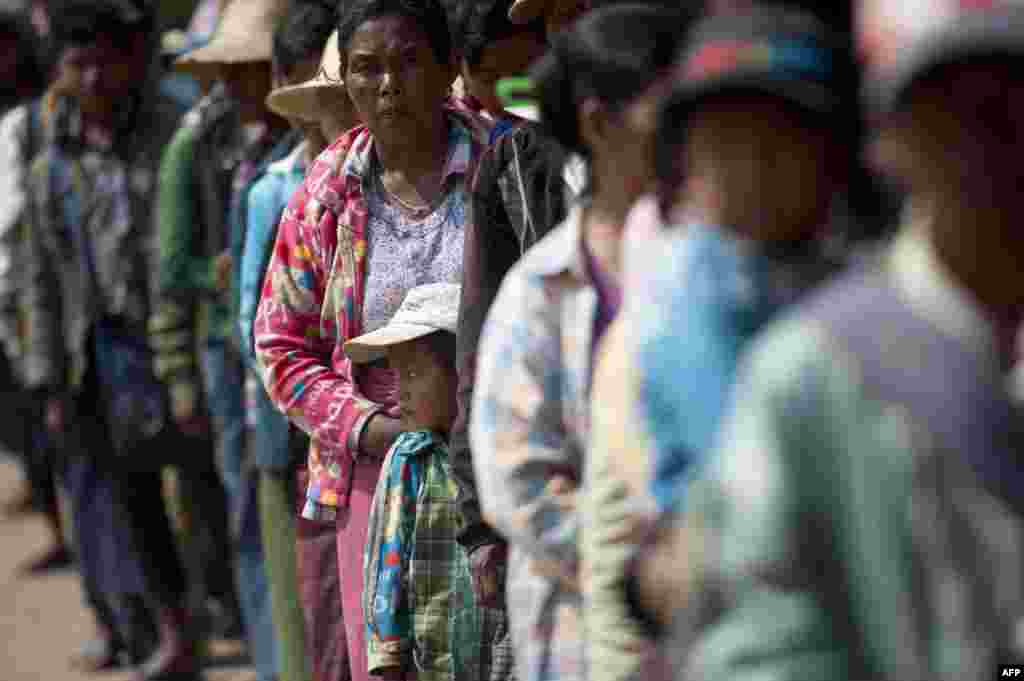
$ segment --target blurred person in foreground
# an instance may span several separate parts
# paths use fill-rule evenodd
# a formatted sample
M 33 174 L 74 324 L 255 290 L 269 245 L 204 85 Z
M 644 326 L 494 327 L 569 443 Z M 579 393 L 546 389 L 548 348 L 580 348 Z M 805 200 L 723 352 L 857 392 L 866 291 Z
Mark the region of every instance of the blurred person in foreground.
M 509 129 L 499 121 L 491 135 L 491 147 L 484 153 L 475 177 L 470 205 L 471 219 L 465 236 L 462 295 L 457 337 L 459 380 L 459 414 L 452 429 L 449 453 L 453 476 L 460 488 L 458 504 L 463 526 L 457 539 L 469 554 L 478 602 L 498 614 L 504 611 L 505 573 L 508 555 L 506 540 L 482 519 L 468 434 L 476 369 L 477 348 L 484 322 L 505 275 L 527 250 L 565 219 L 570 201 L 583 190 L 577 164 L 567 165 L 568 153 L 536 120 L 539 116 L 534 96 L 499 103 L 506 114 L 515 108 L 519 113 L 503 117 L 505 122 L 518 121 Z M 464 71 L 470 94 L 482 95 L 481 88 L 497 89 L 497 84 L 506 78 L 525 74 L 496 71 L 523 63 L 534 27 L 543 15 L 543 2 L 524 13 L 519 1 L 508 4 L 509 22 L 530 29 L 524 34 L 508 27 L 492 13 L 505 2 L 495 2 L 490 11 L 465 10 Z M 581 17 L 589 4 L 572 1 L 571 12 L 560 12 L 558 23 L 545 22 L 545 40 L 550 41 L 556 29 Z M 494 76 L 474 76 L 474 71 L 484 71 L 474 64 L 478 53 L 480 65 L 489 59 L 495 66 Z M 487 37 L 496 29 L 507 38 L 488 46 Z M 481 31 L 474 30 L 474 17 L 486 18 Z M 486 109 L 496 108 L 489 96 L 481 98 Z M 504 42 L 511 46 L 509 53 L 499 49 Z
M 744 14 L 708 18 L 697 26 L 680 57 L 675 88 L 664 104 L 659 125 L 686 142 L 677 148 L 682 156 L 664 161 L 672 185 L 665 190 L 671 212 L 683 215 L 679 233 L 666 242 L 665 256 L 633 309 L 633 337 L 624 351 L 636 374 L 627 388 L 636 456 L 648 458 L 650 482 L 642 496 L 650 499 L 650 513 L 670 538 L 673 511 L 688 493 L 690 479 L 711 452 L 734 383 L 737 364 L 744 349 L 764 326 L 836 271 L 839 266 L 826 247 L 835 203 L 845 192 L 858 129 L 857 74 L 849 44 L 810 15 L 777 7 L 762 7 Z M 641 578 L 646 607 L 633 615 L 658 618 L 686 601 L 679 580 L 688 574 L 677 562 L 670 565 L 657 551 L 637 562 L 640 570 L 654 572 Z M 602 431 L 612 442 L 618 441 L 614 417 Z M 652 545 L 665 550 L 666 536 L 656 534 Z M 595 409 L 606 417 L 615 415 L 595 402 Z M 602 510 L 601 498 L 595 498 L 595 513 Z M 610 460 L 611 450 L 594 460 Z
M 159 467 L 145 462 L 164 457 L 157 442 L 127 452 L 117 442 L 122 423 L 114 420 L 119 391 L 128 388 L 114 379 L 118 362 L 109 361 L 117 343 L 146 347 L 145 330 L 154 267 L 152 222 L 158 160 L 181 111 L 155 92 L 158 78 L 154 10 L 148 3 L 64 0 L 54 10 L 54 31 L 66 80 L 52 120 L 53 141 L 34 163 L 28 187 L 24 303 L 28 317 L 25 362 L 26 382 L 46 397 L 46 421 L 51 436 L 68 459 L 65 476 L 73 501 L 76 540 L 82 560 L 85 590 L 97 612 L 101 631 L 100 649 L 86 652 L 88 667 L 96 669 L 115 665 L 119 644 L 128 648 L 135 663 L 142 662 L 145 613 L 125 612 L 141 594 L 158 626 L 159 646 L 138 670 L 138 679 L 198 679 L 198 665 L 184 605 L 186 581 L 163 504 Z
M 277 664 L 280 681 L 300 681 L 312 678 L 309 664 L 303 610 L 298 588 L 294 491 L 296 462 L 304 460 L 308 440 L 272 405 L 259 379 L 252 341 L 252 322 L 277 229 L 284 208 L 301 181 L 309 164 L 327 145 L 319 122 L 284 116 L 291 123 L 294 144 L 286 156 L 267 164 L 263 171 L 256 174 L 245 201 L 244 243 L 239 261 L 239 332 L 248 369 L 246 376 L 248 410 L 252 423 L 250 460 L 259 477 L 259 508 L 267 577 L 278 651 Z M 326 49 L 333 49 L 337 64 L 337 43 L 327 41 L 337 23 L 334 10 L 309 1 L 293 3 L 274 31 L 272 62 L 275 88 L 268 96 L 268 107 L 276 113 L 281 110 L 272 106 L 275 94 L 293 92 L 318 74 Z
M 289 489 L 279 490 L 280 481 L 266 476 L 261 494 L 262 503 L 269 506 L 278 494 L 288 495 L 272 503 L 282 503 L 286 498 L 295 520 L 298 598 L 287 606 L 300 605 L 305 624 L 306 655 L 314 681 L 343 681 L 350 676 L 339 572 L 337 539 L 334 525 L 312 521 L 300 516 L 308 485 L 308 438 L 274 407 L 268 398 L 258 403 L 258 410 L 271 409 L 277 422 L 268 415 L 260 416 L 260 428 L 279 433 L 268 440 L 280 441 L 280 429 L 284 427 L 291 450 Z M 251 205 L 276 205 L 280 216 L 311 165 L 326 147 L 359 123 L 345 86 L 337 30 L 327 40 L 316 76 L 304 82 L 276 89 L 268 97 L 267 104 L 271 109 L 305 131 L 305 142 L 292 157 L 271 166 L 262 187 L 254 187 Z M 240 320 L 243 342 L 255 367 L 254 323 L 267 270 L 273 253 L 279 222 L 273 221 L 261 229 L 251 217 L 242 265 Z M 272 542 L 266 539 L 269 550 Z
M 627 114 L 631 103 L 671 62 L 684 27 L 676 13 L 639 4 L 623 4 L 591 12 L 554 39 L 550 53 L 534 67 L 543 125 L 566 150 L 583 155 L 591 171 L 589 193 L 571 208 L 567 219 L 538 243 L 508 273 L 489 312 L 481 340 L 470 432 L 479 501 L 487 522 L 511 544 L 514 554 L 508 561 L 507 603 L 519 677 L 527 680 L 588 678 L 576 545 L 579 528 L 577 489 L 582 480 L 589 440 L 587 404 L 594 347 L 616 313 L 620 299 L 619 258 L 622 225 L 629 207 L 651 180 L 651 137 L 633 126 Z M 499 573 L 488 578 L 490 590 L 504 581 Z
M 1024 195 L 1021 67 L 1024 15 L 1019 9 L 967 11 L 914 43 L 875 93 L 882 159 L 906 184 L 909 196 L 900 232 L 887 252 L 874 264 L 843 277 L 760 338 L 745 363 L 730 415 L 716 451 L 686 508 L 693 585 L 690 612 L 680 614 L 678 646 L 689 651 L 678 678 L 865 679 L 978 679 L 995 677 L 998 664 L 1021 659 L 1020 621 L 1024 613 L 1020 425 L 1005 382 L 1024 309 L 1019 215 Z
M 217 595 L 231 615 L 239 614 L 261 681 L 273 676 L 275 647 L 258 517 L 256 481 L 245 465 L 247 432 L 243 363 L 236 339 L 237 268 L 244 231 L 244 201 L 249 187 L 268 155 L 287 151 L 278 146 L 287 131 L 286 122 L 268 112 L 264 101 L 271 88 L 272 32 L 289 5 L 287 0 L 234 0 L 227 5 L 211 41 L 178 59 L 176 67 L 217 83 L 209 95 L 185 117 L 164 154 L 161 166 L 159 202 L 159 279 L 157 305 L 149 322 L 159 371 L 170 384 L 174 419 L 185 433 L 214 443 L 213 455 L 203 452 L 179 480 L 179 487 L 194 526 L 210 537 L 207 546 L 192 546 L 190 564 L 208 584 L 208 595 Z M 232 579 L 223 569 L 233 566 L 236 591 L 229 586 Z M 229 557 L 223 555 L 225 541 L 230 541 Z M 212 562 L 218 570 L 207 573 Z

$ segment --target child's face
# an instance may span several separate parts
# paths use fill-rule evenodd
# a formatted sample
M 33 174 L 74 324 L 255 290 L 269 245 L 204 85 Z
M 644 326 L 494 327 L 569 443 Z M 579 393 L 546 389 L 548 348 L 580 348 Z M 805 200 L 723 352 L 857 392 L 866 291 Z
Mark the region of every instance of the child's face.
M 456 397 L 457 384 L 455 374 L 437 359 L 425 339 L 418 339 L 394 346 L 389 352 L 389 364 L 399 375 L 399 404 L 403 426 L 408 430 L 420 430 L 427 429 L 445 433 L 449 431 L 457 414 Z

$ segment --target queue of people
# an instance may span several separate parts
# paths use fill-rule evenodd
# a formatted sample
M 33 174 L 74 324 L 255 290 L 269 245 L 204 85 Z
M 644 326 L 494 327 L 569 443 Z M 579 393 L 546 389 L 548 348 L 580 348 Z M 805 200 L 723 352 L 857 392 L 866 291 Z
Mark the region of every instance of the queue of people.
M 39 509 L 49 521 L 53 547 L 25 569 L 29 577 L 76 564 L 97 631 L 73 660 L 90 673 L 131 666 L 139 681 L 201 680 L 206 641 L 220 637 L 244 640 L 259 681 L 633 681 L 641 679 L 984 679 L 1024 658 L 1024 508 L 1016 499 L 1021 391 L 1014 389 L 1024 298 L 1016 218 L 1022 203 L 1024 6 L 931 0 L 899 13 L 879 2 L 587 0 L 202 0 L 184 37 L 161 39 L 158 5 L 150 0 L 56 0 L 0 15 L 0 34 L 12 47 L 0 142 L 0 328 L 16 423 L 3 443 L 21 454 L 29 493 L 8 511 Z M 47 50 L 32 41 L 45 24 Z

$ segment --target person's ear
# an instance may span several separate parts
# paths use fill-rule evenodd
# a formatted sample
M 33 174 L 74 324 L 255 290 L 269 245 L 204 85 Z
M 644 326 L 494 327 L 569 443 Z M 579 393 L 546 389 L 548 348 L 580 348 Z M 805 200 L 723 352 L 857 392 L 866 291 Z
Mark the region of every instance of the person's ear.
M 597 98 L 590 97 L 582 101 L 578 108 L 578 124 L 580 137 L 585 146 L 590 149 L 599 149 L 607 143 L 610 122 L 605 109 Z

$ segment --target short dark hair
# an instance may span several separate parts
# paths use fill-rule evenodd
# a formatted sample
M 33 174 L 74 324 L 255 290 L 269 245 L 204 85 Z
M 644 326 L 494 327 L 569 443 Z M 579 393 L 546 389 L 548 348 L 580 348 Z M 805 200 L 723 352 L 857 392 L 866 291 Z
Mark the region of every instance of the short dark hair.
M 485 49 L 496 41 L 519 35 L 533 35 L 542 43 L 545 39 L 545 26 L 543 16 L 523 25 L 514 24 L 507 16 L 513 0 L 461 0 L 452 7 L 450 19 L 452 34 L 460 48 L 461 55 L 471 67 L 480 63 Z
M 442 367 L 449 371 L 456 372 L 456 335 L 448 331 L 440 330 L 423 337 L 419 340 L 423 341 L 426 348 Z
M 59 49 L 71 45 L 82 45 L 92 43 L 103 35 L 117 40 L 141 34 L 152 34 L 156 27 L 156 12 L 150 0 L 54 0 L 51 9 L 53 39 Z
M 274 62 L 285 71 L 289 71 L 303 61 L 320 57 L 327 41 L 335 27 L 337 18 L 335 10 L 322 3 L 303 0 L 292 3 L 274 30 L 272 51 Z
M 339 4 L 338 29 L 340 50 L 347 51 L 349 42 L 357 30 L 367 21 L 384 16 L 398 16 L 410 19 L 423 30 L 439 63 L 444 64 L 450 63 L 452 56 L 452 40 L 445 12 L 438 0 L 343 0 Z
M 599 99 L 613 110 L 620 110 L 655 81 L 673 62 L 673 57 L 689 23 L 680 10 L 671 10 L 638 3 L 629 3 L 593 10 L 579 19 L 575 25 L 556 36 L 548 53 L 532 70 L 540 106 L 542 123 L 565 149 L 589 157 L 580 133 L 577 114 L 579 101 L 591 97 Z
M 25 87 L 34 95 L 42 91 L 46 84 L 47 72 L 43 42 L 31 25 L 25 12 L 9 10 L 0 10 L 0 32 L 14 40 L 18 57 L 17 72 L 17 83 L 5 84 L 5 87 Z

